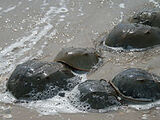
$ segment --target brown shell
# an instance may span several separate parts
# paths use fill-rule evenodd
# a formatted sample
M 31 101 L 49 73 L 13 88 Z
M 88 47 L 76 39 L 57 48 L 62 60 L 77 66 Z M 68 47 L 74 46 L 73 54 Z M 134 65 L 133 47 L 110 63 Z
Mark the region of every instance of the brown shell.
M 151 27 L 147 25 L 132 23 L 134 24 L 123 23 L 121 23 L 119 24 L 112 29 L 114 30 L 111 31 L 106 39 L 105 43 L 107 46 L 114 47 L 121 47 L 125 49 L 131 49 L 140 48 L 145 48 L 154 46 L 160 44 L 160 29 L 155 27 Z
M 130 68 L 132 69 L 128 69 L 120 73 L 116 76 L 110 81 L 109 82 L 112 86 L 117 92 L 124 100 L 127 100 L 131 102 L 150 102 L 155 101 L 160 99 L 160 77 L 156 75 L 152 74 L 140 69 L 134 68 Z
M 94 66 L 98 63 L 99 59 L 99 57 L 95 50 L 91 48 L 90 49 L 88 48 L 76 48 L 70 47 L 72 48 L 66 48 L 61 50 L 56 57 L 54 61 L 62 62 L 62 63 L 66 64 L 71 67 L 78 70 L 86 71 L 90 71 L 93 67 Z

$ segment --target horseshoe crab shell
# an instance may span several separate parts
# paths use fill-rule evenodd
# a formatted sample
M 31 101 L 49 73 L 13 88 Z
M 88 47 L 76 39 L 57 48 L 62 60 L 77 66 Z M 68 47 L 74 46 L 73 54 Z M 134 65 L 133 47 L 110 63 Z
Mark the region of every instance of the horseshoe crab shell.
M 145 48 L 160 44 L 160 29 L 155 27 L 152 27 L 145 25 L 133 23 L 134 24 L 122 23 L 119 24 L 112 29 L 114 30 L 111 31 L 106 39 L 105 43 L 107 46 L 114 47 L 121 47 L 125 49 Z
M 79 84 L 77 89 L 78 89 L 79 92 L 74 92 L 77 94 L 74 96 L 72 96 L 71 100 L 70 98 L 71 103 L 77 103 L 73 100 L 75 99 L 80 102 L 85 104 L 85 106 L 90 106 L 90 110 L 92 109 L 99 110 L 97 109 L 102 109 L 113 106 L 119 106 L 120 104 L 116 98 L 116 92 L 110 85 L 107 81 L 103 80 L 88 80 L 84 82 Z M 73 106 L 80 106 L 76 104 L 76 105 Z M 84 105 L 79 105 L 82 106 Z
M 60 63 L 52 62 L 53 63 L 39 61 L 37 60 L 30 60 L 22 64 L 18 65 L 11 75 L 7 83 L 7 90 L 11 92 L 17 99 L 22 100 L 36 100 L 50 98 L 54 96 L 61 90 L 70 90 L 79 83 L 78 79 L 72 80 L 72 79 L 74 76 L 71 71 L 67 69 Z M 70 84 L 72 84 L 72 86 L 67 86 Z
M 128 69 L 120 73 L 116 76 L 115 76 L 113 80 L 110 81 L 110 83 L 112 86 L 123 99 L 132 103 L 137 102 L 141 103 L 146 102 L 152 102 L 157 100 L 160 99 L 160 77 L 156 75 L 152 74 L 140 69 L 132 68 L 130 69 Z
M 66 48 L 61 50 L 56 57 L 54 61 L 60 62 L 65 64 L 75 69 L 85 71 L 89 71 L 97 64 L 99 60 L 99 56 L 95 50 L 91 48 L 76 48 L 70 47 L 72 48 Z
M 145 10 L 141 11 L 129 18 L 129 22 L 134 23 L 138 23 L 151 26 L 154 27 L 160 27 L 160 10 L 152 9 L 154 10 Z

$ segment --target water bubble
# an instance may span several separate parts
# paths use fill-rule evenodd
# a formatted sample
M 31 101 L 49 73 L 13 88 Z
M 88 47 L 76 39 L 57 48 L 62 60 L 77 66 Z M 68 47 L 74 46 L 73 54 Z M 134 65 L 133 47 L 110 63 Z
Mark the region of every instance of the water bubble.
M 120 3 L 122 4 L 119 4 L 120 9 L 121 8 L 125 8 L 125 4 L 124 3 Z
M 147 114 L 143 114 L 141 118 L 143 120 L 147 120 L 148 115 Z
M 12 118 L 12 115 L 10 114 L 5 114 L 4 113 L 3 118 L 10 119 Z

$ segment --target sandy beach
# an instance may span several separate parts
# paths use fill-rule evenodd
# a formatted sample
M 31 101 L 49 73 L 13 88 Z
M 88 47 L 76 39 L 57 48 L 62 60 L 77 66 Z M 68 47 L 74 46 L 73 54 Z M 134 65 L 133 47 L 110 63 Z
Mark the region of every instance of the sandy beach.
M 122 21 L 125 20 L 136 12 L 145 9 L 160 8 L 160 0 L 85 0 L 14 0 L 1 0 L 0 3 L 0 72 L 0 120 L 77 120 L 149 120 L 159 120 L 160 114 L 160 100 L 152 104 L 137 106 L 125 106 L 117 110 L 113 110 L 106 113 L 82 113 L 69 106 L 65 103 L 55 106 L 57 102 L 57 99 L 28 104 L 13 104 L 11 100 L 15 99 L 7 93 L 5 93 L 5 85 L 7 80 L 17 65 L 31 59 L 35 58 L 46 61 L 53 61 L 54 58 L 61 49 L 67 47 L 95 47 L 95 42 L 99 41 L 106 34 L 117 24 Z M 160 47 L 156 47 L 147 51 L 137 52 L 117 52 L 103 51 L 104 63 L 98 70 L 87 75 L 87 79 L 100 79 L 111 80 L 118 73 L 128 68 L 141 68 L 150 72 L 160 75 L 160 66 L 159 62 L 160 58 Z

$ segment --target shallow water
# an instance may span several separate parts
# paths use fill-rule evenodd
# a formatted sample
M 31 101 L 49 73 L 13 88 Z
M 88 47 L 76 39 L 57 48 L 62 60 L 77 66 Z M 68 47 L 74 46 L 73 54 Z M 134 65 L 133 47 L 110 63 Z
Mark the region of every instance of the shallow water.
M 47 100 L 22 104 L 13 104 L 14 98 L 9 94 L 5 92 L 5 84 L 7 79 L 15 68 L 16 65 L 33 58 L 37 58 L 43 60 L 52 61 L 61 48 L 74 46 L 75 47 L 95 47 L 95 41 L 99 40 L 103 34 L 108 32 L 118 23 L 124 20 L 135 12 L 139 10 L 151 8 L 160 8 L 160 0 L 81 0 L 13 0 L 15 1 L 7 0 L 0 0 L 0 34 L 1 38 L 0 43 L 0 119 L 4 120 L 8 119 L 25 120 L 31 119 L 36 120 L 48 120 L 52 119 L 69 120 L 77 119 L 82 120 L 90 119 L 94 120 L 98 119 L 103 120 L 131 120 L 129 119 L 139 120 L 143 119 L 145 120 L 149 119 L 158 120 L 160 116 L 160 107 L 159 109 L 160 102 L 152 104 L 140 106 L 125 106 L 117 110 L 101 114 L 93 113 L 84 113 L 74 108 L 67 102 L 66 98 L 55 97 Z M 160 48 L 156 46 L 156 48 L 140 52 L 111 52 L 107 51 L 103 52 L 104 62 L 103 66 L 93 73 L 87 75 L 88 79 L 102 79 L 110 80 L 118 73 L 125 69 L 132 67 L 136 67 L 144 69 L 155 74 L 160 75 L 160 67 L 159 63 L 160 57 Z M 85 74 L 82 80 L 86 79 Z

